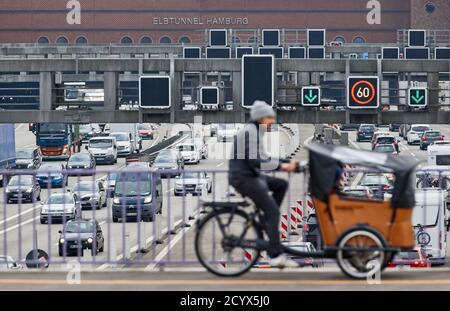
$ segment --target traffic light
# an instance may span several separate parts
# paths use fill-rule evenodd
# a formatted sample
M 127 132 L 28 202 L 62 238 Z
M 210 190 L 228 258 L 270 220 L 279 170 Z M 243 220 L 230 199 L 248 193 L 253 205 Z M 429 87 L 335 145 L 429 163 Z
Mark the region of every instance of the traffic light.
M 424 107 L 428 105 L 428 91 L 426 87 L 412 87 L 408 89 L 408 105 L 412 107 Z
M 379 78 L 376 76 L 370 76 L 366 77 L 360 76 L 352 76 L 348 78 L 347 85 L 347 107 L 351 109 L 373 109 L 379 107 Z
M 302 96 L 302 102 L 301 102 L 303 106 L 320 106 L 321 102 L 321 91 L 320 87 L 316 86 L 307 86 L 309 87 L 304 87 L 301 92 Z

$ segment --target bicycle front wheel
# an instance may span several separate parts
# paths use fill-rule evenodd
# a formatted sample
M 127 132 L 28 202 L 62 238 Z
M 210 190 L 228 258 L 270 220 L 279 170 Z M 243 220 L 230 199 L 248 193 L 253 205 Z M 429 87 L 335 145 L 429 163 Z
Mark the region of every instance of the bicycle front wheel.
M 232 214 L 228 211 L 217 211 L 207 215 L 198 228 L 195 239 L 195 248 L 196 254 L 201 264 L 209 271 L 214 274 L 219 276 L 230 277 L 240 276 L 250 270 L 253 265 L 259 260 L 260 254 L 260 250 L 256 249 L 248 249 L 237 246 L 230 246 L 229 240 L 263 240 L 263 234 L 259 227 L 252 225 L 248 225 L 249 216 L 244 211 L 237 211 Z

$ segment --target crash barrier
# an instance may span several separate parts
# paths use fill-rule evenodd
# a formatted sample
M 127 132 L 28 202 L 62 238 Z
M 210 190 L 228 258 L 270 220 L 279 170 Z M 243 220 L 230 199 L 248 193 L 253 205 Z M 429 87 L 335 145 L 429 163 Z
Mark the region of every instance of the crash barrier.
M 178 171 L 160 171 L 104 170 L 100 168 L 96 170 L 70 170 L 46 172 L 21 170 L 0 171 L 8 177 L 9 185 L 0 189 L 0 255 L 9 255 L 23 266 L 38 264 L 25 258 L 34 249 L 40 249 L 49 255 L 46 261 L 50 268 L 64 269 L 69 261 L 77 260 L 83 267 L 100 270 L 110 268 L 133 267 L 140 269 L 161 269 L 167 266 L 199 266 L 194 249 L 196 225 L 212 208 L 203 208 L 203 201 L 227 201 L 242 200 L 228 184 L 227 170 L 187 170 L 183 173 L 207 174 L 203 180 L 193 187 L 186 180 L 186 174 L 176 178 Z M 414 230 L 418 246 L 431 256 L 430 261 L 437 263 L 446 261 L 446 236 L 449 223 L 448 216 L 450 181 L 450 172 L 442 169 L 422 170 L 416 173 L 416 202 Z M 320 231 L 307 185 L 309 179 L 303 174 L 293 174 L 277 173 L 276 175 L 288 180 L 290 187 L 281 209 L 285 231 L 283 240 L 287 243 L 309 243 L 317 249 L 321 248 Z M 387 172 L 363 170 L 357 167 L 347 167 L 346 172 L 350 177 L 347 185 L 335 190 L 342 195 L 368 200 L 390 200 L 394 178 Z M 219 251 L 221 242 L 211 237 L 211 249 Z M 268 262 L 265 256 L 259 263 L 263 266 Z M 115 173 L 115 188 L 112 182 Z M 37 189 L 40 182 L 40 194 Z
M 329 144 L 348 146 L 349 144 L 349 137 L 347 132 L 341 131 L 338 125 L 336 124 L 324 125 L 326 124 L 316 124 L 315 127 L 314 140 L 322 143 Z
M 180 132 L 173 136 L 169 138 L 164 139 L 163 141 L 151 147 L 144 151 L 140 152 L 139 156 L 138 154 L 139 161 L 149 162 L 151 164 L 153 163 L 157 156 L 160 151 L 167 148 L 171 146 L 188 134 L 188 132 L 180 131 Z

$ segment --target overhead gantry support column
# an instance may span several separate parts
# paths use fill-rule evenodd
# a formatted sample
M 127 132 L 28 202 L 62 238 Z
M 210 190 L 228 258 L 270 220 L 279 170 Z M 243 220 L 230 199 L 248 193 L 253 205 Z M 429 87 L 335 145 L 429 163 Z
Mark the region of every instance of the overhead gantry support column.
M 55 72 L 40 72 L 40 93 L 39 97 L 40 101 L 40 112 L 50 112 L 52 109 L 52 104 L 56 102 L 55 79 Z

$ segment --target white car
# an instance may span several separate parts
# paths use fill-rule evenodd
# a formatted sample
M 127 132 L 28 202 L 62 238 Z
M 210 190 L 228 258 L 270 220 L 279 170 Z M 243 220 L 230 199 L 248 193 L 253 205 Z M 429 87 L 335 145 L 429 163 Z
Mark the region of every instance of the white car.
M 431 125 L 423 124 L 413 124 L 407 134 L 407 141 L 408 145 L 417 144 L 415 143 L 420 143 L 420 140 L 424 132 L 432 130 L 430 126 Z
M 180 153 L 184 160 L 184 163 L 189 164 L 198 164 L 200 161 L 200 154 L 195 144 L 191 143 L 182 143 L 177 146 L 177 148 L 180 152 Z
M 135 151 L 135 147 L 133 141 L 133 139 L 131 133 L 127 132 L 114 132 L 109 134 L 110 137 L 115 137 L 117 146 L 117 153 L 119 156 L 123 156 L 132 155 Z
M 184 171 L 181 175 L 176 177 L 176 181 L 174 191 L 174 195 L 177 196 L 181 195 L 184 196 L 189 193 L 195 196 L 200 196 L 206 193 L 212 193 L 212 182 L 210 177 L 204 172 L 194 172 Z
M 207 159 L 208 157 L 208 150 L 207 146 L 202 138 L 195 138 L 189 141 L 189 143 L 191 143 L 195 144 L 199 152 L 201 159 Z
M 40 219 L 41 225 L 51 221 L 53 223 L 58 222 L 62 222 L 75 219 L 77 216 L 81 218 L 81 206 L 80 202 L 75 194 L 69 191 L 65 193 L 54 193 L 49 196 L 45 204 L 42 204 L 40 214 Z

